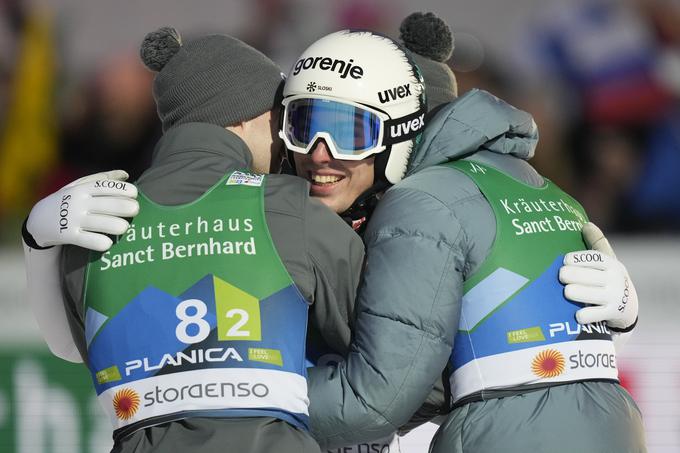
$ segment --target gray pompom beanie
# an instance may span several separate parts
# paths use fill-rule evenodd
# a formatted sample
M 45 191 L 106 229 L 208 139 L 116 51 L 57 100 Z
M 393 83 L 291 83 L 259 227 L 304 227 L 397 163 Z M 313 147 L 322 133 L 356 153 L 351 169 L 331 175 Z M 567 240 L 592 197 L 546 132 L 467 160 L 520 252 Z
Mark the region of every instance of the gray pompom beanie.
M 420 69 L 424 79 L 427 102 L 429 111 L 442 104 L 453 101 L 458 96 L 456 79 L 453 72 L 446 62 L 450 59 L 453 51 L 453 38 L 449 27 L 443 20 L 431 13 L 424 13 L 417 12 L 406 17 L 402 22 L 400 28 L 400 38 L 405 47 L 410 51 L 412 57 Z
M 184 43 L 176 29 L 169 27 L 164 27 L 147 35 L 141 45 L 140 56 L 146 66 L 157 73 L 153 85 L 153 94 L 164 131 L 176 125 L 192 122 L 203 122 L 225 127 L 255 118 L 278 105 L 283 84 L 283 74 L 276 64 L 260 52 L 239 40 L 225 35 L 208 35 Z

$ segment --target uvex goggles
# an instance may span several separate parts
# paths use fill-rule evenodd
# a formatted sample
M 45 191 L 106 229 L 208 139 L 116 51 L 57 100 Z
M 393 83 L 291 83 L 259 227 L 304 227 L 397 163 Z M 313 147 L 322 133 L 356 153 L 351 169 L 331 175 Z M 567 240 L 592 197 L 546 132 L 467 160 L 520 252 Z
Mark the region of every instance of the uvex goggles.
M 327 98 L 315 97 L 308 95 L 286 97 L 283 102 L 284 110 L 280 135 L 289 150 L 304 154 L 309 153 L 319 138 L 324 139 L 333 158 L 347 160 L 360 160 L 383 151 L 391 144 L 408 140 L 417 134 L 424 125 L 424 111 L 395 120 L 391 120 L 388 115 L 361 104 L 348 101 L 341 102 Z M 405 131 L 402 123 L 407 122 Z

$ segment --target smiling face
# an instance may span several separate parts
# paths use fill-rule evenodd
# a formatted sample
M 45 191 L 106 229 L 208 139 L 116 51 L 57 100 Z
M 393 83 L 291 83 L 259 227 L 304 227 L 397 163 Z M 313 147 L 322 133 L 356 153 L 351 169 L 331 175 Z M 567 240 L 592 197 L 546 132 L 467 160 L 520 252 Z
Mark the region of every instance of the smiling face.
M 317 198 L 331 209 L 337 213 L 341 213 L 348 209 L 361 194 L 372 186 L 374 181 L 374 157 L 356 161 L 342 160 L 333 158 L 323 140 L 318 140 L 315 146 L 309 154 L 293 153 L 298 176 L 305 178 L 311 183 L 310 195 Z

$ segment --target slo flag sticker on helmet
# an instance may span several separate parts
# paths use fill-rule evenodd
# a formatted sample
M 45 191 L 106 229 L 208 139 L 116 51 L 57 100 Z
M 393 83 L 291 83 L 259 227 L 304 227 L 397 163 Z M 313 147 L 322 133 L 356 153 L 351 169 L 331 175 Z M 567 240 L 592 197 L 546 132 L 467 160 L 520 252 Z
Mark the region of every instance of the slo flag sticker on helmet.
M 343 30 L 322 38 L 307 49 L 293 67 L 284 87 L 283 116 L 280 134 L 290 152 L 311 153 L 319 139 L 324 141 L 335 159 L 359 160 L 374 156 L 385 161 L 383 165 L 376 165 L 376 169 L 385 169 L 382 177 L 392 184 L 398 182 L 404 175 L 409 156 L 425 125 L 426 102 L 423 80 L 418 68 L 401 46 L 390 38 L 372 32 Z

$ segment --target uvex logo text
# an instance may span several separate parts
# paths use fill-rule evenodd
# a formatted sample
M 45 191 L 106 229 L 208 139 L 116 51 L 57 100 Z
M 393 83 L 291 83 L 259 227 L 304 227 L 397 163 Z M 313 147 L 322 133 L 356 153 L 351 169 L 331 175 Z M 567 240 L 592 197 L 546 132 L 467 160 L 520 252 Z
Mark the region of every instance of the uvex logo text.
M 414 133 L 418 131 L 424 127 L 424 114 L 422 114 L 416 118 L 400 123 L 391 125 L 389 133 L 391 138 L 396 138 Z
M 354 79 L 361 79 L 364 74 L 363 68 L 357 65 L 353 65 L 354 61 L 353 59 L 346 61 L 339 59 L 333 59 L 329 57 L 309 57 L 299 60 L 295 63 L 293 74 L 297 75 L 304 70 L 315 69 L 317 68 L 323 71 L 339 72 L 340 78 L 345 79 L 348 75 Z
M 400 99 L 405 97 L 411 95 L 411 88 L 409 83 L 387 90 L 378 93 L 378 96 L 380 103 L 386 103 L 392 100 Z

